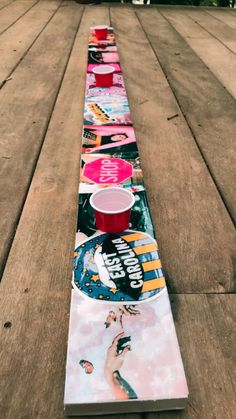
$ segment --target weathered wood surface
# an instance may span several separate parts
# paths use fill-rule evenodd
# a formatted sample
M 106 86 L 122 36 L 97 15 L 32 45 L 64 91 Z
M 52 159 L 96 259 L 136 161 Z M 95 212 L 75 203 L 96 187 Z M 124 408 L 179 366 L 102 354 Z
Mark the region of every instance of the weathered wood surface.
M 163 14 L 186 41 L 189 45 L 209 68 L 213 74 L 217 77 L 230 93 L 236 100 L 236 81 L 234 76 L 236 69 L 236 57 L 234 53 L 223 45 L 219 40 L 215 38 L 208 32 L 196 23 L 182 10 L 163 9 Z M 209 15 L 209 20 L 213 19 Z
M 195 9 L 191 10 L 187 9 L 185 12 L 188 16 L 192 18 L 195 23 L 196 23 L 204 30 L 214 37 L 234 53 L 236 53 L 236 30 L 227 25 L 227 24 L 220 21 L 212 16 L 201 10 Z M 236 15 L 235 18 L 236 21 Z
M 235 29 L 236 29 L 236 18 L 235 13 L 234 11 L 230 11 L 230 14 L 228 10 L 224 10 L 212 8 L 207 10 L 207 13 L 212 16 L 216 18 L 216 19 L 225 23 L 229 26 Z
M 125 75 L 132 116 L 136 131 L 141 160 L 152 214 L 156 229 L 163 262 L 167 275 L 169 289 L 178 292 L 221 292 L 234 290 L 232 256 L 235 251 L 235 238 L 233 224 L 225 208 L 179 107 L 136 16 L 131 9 L 121 9 L 117 7 L 111 10 L 111 20 L 116 32 L 122 67 Z M 149 26 L 149 31 L 160 30 L 159 22 L 153 14 L 156 10 L 148 9 L 137 12 L 139 16 L 143 15 L 142 24 L 145 29 Z M 142 65 L 137 66 L 137 59 L 142 53 Z M 180 115 L 169 122 L 167 118 L 176 114 Z M 158 49 L 162 50 L 162 46 L 157 40 Z M 124 30 L 128 23 L 129 31 Z
M 11 74 L 22 59 L 25 56 L 32 45 L 48 23 L 60 5 L 60 2 L 51 0 L 50 2 L 39 2 L 19 20 L 1 36 L 1 45 L 0 50 L 1 50 L 0 73 L 0 87 Z
M 0 243 L 0 266 L 4 266 L 8 251 L 27 193 L 48 125 L 49 120 L 57 95 L 79 22 L 83 7 L 67 2 L 64 7 L 60 7 L 53 18 L 16 69 L 12 75 L 12 80 L 4 84 L 0 92 L 1 110 L 1 118 L 5 122 L 0 124 L 0 137 L 2 141 L 1 152 L 0 185 L 1 195 L 0 218 L 0 228 L 3 238 Z
M 190 391 L 189 403 L 185 412 L 172 412 L 145 414 L 111 415 L 108 419 L 202 418 L 233 419 L 236 408 L 234 401 L 235 331 L 235 295 L 226 293 L 234 291 L 233 262 L 235 251 L 235 234 L 232 221 L 234 199 L 232 194 L 233 174 L 231 164 L 233 121 L 233 100 L 211 73 L 187 44 L 154 7 L 140 9 L 118 6 L 82 6 L 73 2 L 66 2 L 57 11 L 60 1 L 42 1 L 29 11 L 1 36 L 12 46 L 17 32 L 21 32 L 22 45 L 16 60 L 9 61 L 13 77 L 1 88 L 1 115 L 5 120 L 0 125 L 1 150 L 0 219 L 2 261 L 7 260 L 0 290 L 0 412 L 1 419 L 63 418 L 63 397 L 70 297 L 71 265 L 76 219 L 78 182 L 87 52 L 88 30 L 93 24 L 111 22 L 114 26 L 142 163 L 145 182 L 168 280 L 169 290 L 176 294 L 171 295 L 172 308 Z M 205 76 L 194 82 L 190 69 L 200 75 L 201 68 Z M 219 166 L 219 152 L 225 172 L 223 179 Z M 211 114 L 206 98 L 214 108 Z M 164 15 L 166 8 L 157 9 Z M 220 115 L 218 101 L 223 108 Z M 37 20 L 34 10 L 39 10 Z M 177 114 L 173 120 L 166 119 Z
M 9 4 L 9 6 L 1 10 L 0 21 L 0 34 L 4 32 L 6 29 L 12 25 L 20 18 L 32 7 L 39 1 L 37 0 L 18 0 L 14 2 Z
M 59 93 L 24 208 L 1 284 L 1 304 L 5 308 L 1 310 L 0 385 L 0 406 L 4 418 L 17 419 L 22 416 L 29 418 L 63 418 L 63 402 L 64 382 L 71 285 L 71 258 L 73 251 L 75 233 L 81 139 L 87 54 L 88 30 L 90 26 L 95 24 L 100 15 L 105 22 L 109 18 L 108 9 L 98 9 L 95 18 L 94 10 L 88 8 L 79 29 L 63 82 Z M 72 13 L 77 21 L 83 9 L 78 5 L 71 9 L 69 22 L 63 22 L 68 31 L 73 22 Z M 13 326 L 7 330 L 3 325 L 9 320 Z M 36 141 L 37 136 L 35 132 L 32 138 Z M 10 402 L 14 392 L 14 403 Z
M 183 39 L 163 16 L 171 17 L 170 21 L 178 19 L 178 29 L 180 29 L 180 15 L 176 9 L 176 18 L 172 12 L 167 9 L 153 10 L 148 9 L 144 14 L 144 10 L 137 11 L 138 16 L 166 76 L 189 125 L 214 180 L 221 193 L 232 218 L 236 219 L 236 196 L 232 179 L 236 179 L 236 163 L 235 142 L 236 122 L 235 116 L 236 112 L 235 100 L 227 92 L 222 85 L 207 68 L 198 56 L 187 43 L 188 39 Z M 184 30 L 195 40 L 197 35 L 197 25 L 192 33 L 187 27 L 182 26 L 186 29 L 180 31 L 182 36 Z M 183 12 L 184 24 L 187 16 Z M 191 24 L 195 23 L 187 17 Z M 236 83 L 234 78 L 232 84 Z
M 163 11 L 164 16 L 168 18 L 168 19 L 179 33 L 184 37 L 190 46 L 226 88 L 236 100 L 236 81 L 234 76 L 236 69 L 236 57 L 234 53 L 223 45 L 219 40 L 214 37 L 208 32 L 192 20 L 185 12 L 180 15 L 179 11 L 175 15 L 174 10 L 167 10 L 169 9 Z
M 0 0 L 0 10 L 9 5 L 14 1 L 16 0 Z

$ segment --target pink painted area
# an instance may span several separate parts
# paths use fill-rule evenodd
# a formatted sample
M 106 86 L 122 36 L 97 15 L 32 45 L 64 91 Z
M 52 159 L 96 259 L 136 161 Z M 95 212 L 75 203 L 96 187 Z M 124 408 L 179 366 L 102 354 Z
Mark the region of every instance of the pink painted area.
M 99 158 L 89 163 L 86 163 L 83 170 L 83 176 L 84 176 L 91 180 L 95 183 L 100 184 L 118 184 L 131 177 L 133 173 L 133 166 L 128 162 L 122 159 L 118 158 Z
M 96 135 L 105 136 L 112 136 L 125 134 L 128 137 L 120 141 L 111 141 L 110 143 L 102 145 L 92 148 L 85 148 L 84 147 L 83 152 L 87 153 L 91 153 L 95 151 L 105 150 L 110 148 L 113 147 L 119 147 L 123 146 L 127 144 L 135 143 L 136 141 L 135 135 L 133 127 L 119 126 L 100 126 L 102 127 L 97 126 L 85 125 L 84 128 L 87 129 L 92 130 Z
M 131 140 L 132 138 L 135 142 L 135 135 L 133 127 L 121 126 L 123 125 L 117 126 L 97 126 L 97 127 L 93 125 L 85 125 L 84 128 L 96 130 L 95 132 L 99 135 L 108 135 L 115 134 L 126 133 Z
M 104 63 L 118 63 L 119 61 L 119 57 L 118 53 L 111 53 L 107 52 L 103 54 L 102 53 L 102 58 Z
M 139 315 L 123 315 L 123 328 L 125 335 L 131 337 L 130 345 L 132 349 L 125 354 L 124 361 L 119 371 L 122 377 L 126 380 L 136 393 L 140 400 L 155 400 L 187 398 L 188 390 L 172 316 L 167 291 L 155 300 L 135 307 L 139 309 Z M 72 289 L 72 297 L 67 365 L 65 403 L 105 402 L 114 401 L 115 397 L 111 388 L 105 377 L 104 372 L 108 350 L 113 340 L 122 330 L 118 318 L 106 329 L 104 324 L 111 309 L 119 316 L 119 308 L 111 304 L 102 304 L 98 302 L 94 302 Z M 88 360 L 95 366 L 92 375 L 85 374 L 78 362 L 82 359 Z

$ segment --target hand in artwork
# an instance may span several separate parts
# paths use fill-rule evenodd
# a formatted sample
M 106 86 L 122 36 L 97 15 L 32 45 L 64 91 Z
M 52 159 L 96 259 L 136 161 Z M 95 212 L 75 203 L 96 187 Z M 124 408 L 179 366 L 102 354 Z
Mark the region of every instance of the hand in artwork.
M 123 327 L 123 315 L 128 316 L 136 315 L 140 314 L 140 312 L 136 307 L 135 305 L 123 305 L 119 307 L 119 318 L 118 316 L 122 329 Z
M 119 370 L 123 365 L 126 353 L 131 350 L 131 346 L 126 344 L 132 339 L 129 337 L 124 337 L 124 330 L 114 338 L 111 346 L 108 348 L 106 361 L 105 366 L 105 374 L 106 378 L 114 393 L 116 399 L 123 400 L 138 398 L 136 394 L 132 388 L 128 383 L 120 374 Z
M 122 320 L 123 315 L 127 316 L 131 316 L 140 314 L 140 312 L 136 307 L 135 305 L 123 305 L 118 308 L 117 312 L 110 310 L 104 323 L 104 324 L 106 328 L 110 327 L 113 322 L 119 321 L 121 325 L 122 330 L 123 329 L 123 325 Z
M 121 345 L 121 339 L 125 339 L 127 341 L 125 342 L 130 341 L 130 337 L 126 338 L 124 338 L 124 332 L 120 332 L 114 339 L 111 346 L 108 348 L 106 362 L 105 366 L 105 370 L 106 374 L 111 375 L 114 371 L 118 370 L 122 367 L 126 353 L 131 350 L 131 346 L 129 345 L 124 346 L 123 347 L 124 343 L 120 347 L 119 342 Z
M 120 310 L 121 314 L 128 315 L 136 315 L 140 314 L 140 310 L 137 309 L 135 305 L 123 305 L 119 307 L 119 312 Z

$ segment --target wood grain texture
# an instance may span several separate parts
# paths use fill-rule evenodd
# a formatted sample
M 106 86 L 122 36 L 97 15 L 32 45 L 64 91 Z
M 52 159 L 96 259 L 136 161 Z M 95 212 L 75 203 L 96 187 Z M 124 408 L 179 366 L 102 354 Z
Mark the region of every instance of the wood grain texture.
M 0 124 L 1 151 L 0 184 L 0 227 L 2 239 L 0 243 L 0 266 L 3 268 L 22 208 L 43 141 L 45 133 L 67 62 L 81 16 L 82 7 L 74 3 L 67 7 L 70 3 L 65 3 L 65 7 L 60 8 L 47 27 L 14 72 L 12 76 L 12 80 L 4 85 L 0 92 L 1 108 L 1 118 L 4 123 Z
M 236 29 L 236 17 L 234 11 L 232 11 L 228 9 L 226 10 L 218 9 L 210 8 L 212 9 L 208 9 L 207 12 L 208 14 L 223 22 L 232 28 Z
M 16 2 L 10 3 L 8 7 L 4 7 L 0 12 L 0 34 L 13 24 L 32 7 L 39 1 L 37 0 L 17 0 Z
M 232 257 L 235 253 L 235 232 L 230 218 L 214 185 L 189 129 L 182 115 L 171 90 L 142 29 L 132 9 L 126 8 L 111 8 L 112 25 L 114 26 L 131 109 L 131 113 L 135 128 L 147 192 L 161 252 L 162 261 L 166 272 L 169 290 L 180 292 L 221 292 L 234 290 Z M 154 10 L 146 10 L 149 27 L 158 26 L 155 22 L 156 17 L 152 17 Z M 169 117 L 177 114 L 179 116 L 169 121 Z M 142 58 L 141 63 L 136 62 L 141 53 Z M 129 32 L 125 29 L 128 24 Z
M 58 11 L 14 72 L 12 80 L 5 84 L 1 91 L 1 115 L 6 123 L 0 125 L 1 150 L 0 155 L 0 195 L 2 200 L 0 206 L 1 254 L 7 256 L 11 247 L 0 289 L 0 419 L 63 419 L 63 401 L 70 298 L 71 264 L 77 212 L 77 198 L 87 52 L 88 32 L 90 25 L 110 23 L 108 6 L 86 6 L 80 26 L 79 23 L 84 7 L 69 0 Z M 233 120 L 235 113 L 228 94 L 205 67 L 185 42 L 156 11 L 155 7 L 138 9 L 138 20 L 131 8 L 115 5 L 110 12 L 114 26 L 139 147 L 145 182 L 156 227 L 164 265 L 167 269 L 168 285 L 173 292 L 227 292 L 233 290 L 233 255 L 235 251 L 235 233 L 230 219 L 209 173 L 216 164 L 219 150 L 223 153 L 222 163 L 228 170 L 231 149 L 228 142 L 235 128 Z M 106 419 L 233 419 L 235 410 L 235 295 L 228 294 L 186 295 L 173 294 L 171 298 L 174 318 L 190 390 L 190 399 L 186 412 L 167 412 L 148 414 L 108 415 Z M 26 47 L 38 23 L 25 20 L 28 16 L 34 16 L 32 8 L 19 22 Z M 216 136 L 217 142 L 211 150 L 215 158 L 207 166 L 201 156 Z M 46 2 L 53 8 L 54 2 L 45 1 L 38 16 L 39 21 L 46 17 Z M 182 114 L 182 109 L 198 142 L 198 148 Z M 169 83 L 160 68 L 153 50 L 167 75 Z M 142 25 L 147 32 L 152 45 L 147 41 Z M 227 171 L 229 192 L 232 179 Z M 211 109 L 207 104 L 208 95 L 211 101 Z M 224 147 L 218 148 L 223 137 Z M 79 31 L 74 42 L 74 37 L 79 24 Z
M 162 16 L 156 10 L 152 12 L 147 10 L 145 14 L 140 10 L 138 15 L 161 65 L 167 77 L 182 110 L 194 135 L 212 175 L 221 193 L 232 218 L 236 219 L 236 198 L 233 179 L 236 179 L 236 160 L 235 143 L 236 121 L 235 116 L 236 108 L 235 102 L 222 85 L 212 74 L 188 45 Z M 166 9 L 159 9 L 163 15 L 167 15 Z M 182 21 L 185 22 L 185 14 Z
M 1 364 L 0 381 L 1 390 L 0 395 L 1 418 L 6 419 L 33 418 L 43 418 L 50 417 L 63 418 L 63 392 L 65 353 L 61 348 L 66 346 L 66 330 L 68 323 L 68 308 L 69 292 L 65 289 L 59 292 L 55 290 L 47 293 L 47 299 L 45 293 L 23 290 L 18 293 L 0 294 L 1 306 L 1 337 L 0 360 Z M 3 327 L 10 322 L 12 327 Z M 53 357 L 51 351 L 54 347 Z
M 146 414 L 145 419 L 155 419 L 159 418 L 168 419 L 195 419 L 199 418 L 204 419 L 222 418 L 233 419 L 236 407 L 235 399 L 234 395 L 235 391 L 235 367 L 235 349 L 236 328 L 235 319 L 235 311 L 236 295 L 179 295 L 177 296 L 171 296 L 173 313 L 178 337 L 188 382 L 190 394 L 187 408 L 182 412 L 168 412 L 156 414 Z
M 229 377 L 232 381 L 234 387 L 236 383 L 236 372 L 235 368 L 236 362 L 236 349 L 235 351 L 236 343 L 236 314 L 235 310 L 236 300 L 236 295 L 207 295 L 207 301 L 210 309 L 211 315 L 214 320 L 216 326 L 215 331 L 218 342 L 218 345 L 222 353 L 222 357 L 225 361 L 229 372 Z
M 184 11 L 188 16 L 192 18 L 194 22 L 198 24 L 202 28 L 204 29 L 221 42 L 234 53 L 236 53 L 236 30 L 227 25 L 227 24 L 220 21 L 202 10 L 192 9 L 188 9 Z M 235 20 L 236 22 L 236 15 Z
M 25 15 L 5 32 L 0 37 L 1 48 L 0 75 L 0 88 L 3 83 L 10 75 L 19 62 L 34 42 L 36 38 L 45 27 L 61 3 L 57 0 L 48 2 L 39 2 Z
M 71 270 L 75 233 L 79 172 L 79 162 L 81 145 L 88 35 L 89 27 L 95 24 L 97 19 L 104 23 L 109 22 L 108 8 L 87 8 L 83 17 L 60 91 L 24 208 L 1 284 L 1 337 L 0 360 L 1 368 L 0 385 L 1 405 L 4 419 L 18 419 L 23 416 L 29 418 L 63 418 L 63 399 L 71 285 Z M 123 418 L 138 419 L 140 415 L 127 415 Z M 3 327 L 6 322 L 11 322 L 11 328 Z M 107 418 L 120 418 L 120 415 L 114 415 Z M 14 394 L 14 403 L 11 402 Z M 82 7 L 77 5 L 79 11 Z
M 190 46 L 229 92 L 236 100 L 236 81 L 234 76 L 236 71 L 236 57 L 234 53 L 227 48 L 219 41 L 202 28 L 196 23 L 185 13 L 181 10 L 164 9 L 161 12 L 169 21 Z
M 14 1 L 16 0 L 0 0 L 0 10 L 9 5 Z

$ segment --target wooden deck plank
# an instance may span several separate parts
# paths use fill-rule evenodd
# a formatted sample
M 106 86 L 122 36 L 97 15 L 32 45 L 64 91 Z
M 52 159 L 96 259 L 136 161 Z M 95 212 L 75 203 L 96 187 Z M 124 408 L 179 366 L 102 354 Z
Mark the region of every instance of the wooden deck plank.
M 39 0 L 18 0 L 8 5 L 8 7 L 4 7 L 0 12 L 0 34 L 6 30 L 7 28 L 13 24 L 22 16 L 35 5 L 38 1 Z
M 161 251 L 162 260 L 167 276 L 169 290 L 180 292 L 219 292 L 230 291 L 234 290 L 232 259 L 235 249 L 234 227 L 203 161 L 189 129 L 170 88 L 157 62 L 154 54 L 132 9 L 115 7 L 111 9 L 112 24 L 115 29 L 122 67 L 125 77 L 128 96 L 131 107 L 131 112 L 135 127 L 143 170 L 153 219 L 157 229 L 158 241 Z M 143 22 L 158 31 L 159 22 L 153 14 L 155 9 L 143 10 Z M 142 54 L 142 63 L 137 65 L 137 58 Z M 179 116 L 169 121 L 169 117 L 177 114 Z M 130 29 L 127 33 L 127 24 Z
M 224 22 L 226 24 L 232 28 L 236 29 L 236 17 L 234 11 L 228 10 L 229 9 L 225 10 L 211 8 L 207 10 L 207 13 L 211 15 L 220 21 Z
M 235 311 L 236 301 L 236 295 L 208 295 L 207 298 L 208 303 L 211 313 L 212 317 L 217 325 L 216 334 L 223 357 L 226 362 L 229 372 L 230 370 L 229 376 L 234 384 L 236 384 L 236 372 L 235 368 L 236 362 L 236 351 L 234 350 L 235 346 L 236 339 L 236 315 Z
M 0 265 L 3 269 L 23 205 L 42 144 L 50 116 L 58 91 L 80 19 L 83 7 L 73 2 L 69 7 L 61 7 L 33 46 L 14 72 L 12 80 L 4 85 L 0 92 L 1 100 L 1 116 L 4 121 L 0 126 L 0 136 L 2 140 L 1 151 L 1 169 L 0 186 L 1 194 L 0 217 L 0 227 L 2 239 L 0 243 Z
M 19 165 L 24 155 L 31 161 L 33 169 L 40 149 L 45 130 L 47 132 L 7 263 L 0 289 L 1 322 L 0 335 L 0 409 L 3 419 L 35 418 L 50 418 L 63 419 L 63 400 L 70 294 L 71 262 L 76 218 L 76 202 L 78 181 L 87 50 L 88 30 L 90 25 L 109 22 L 107 6 L 87 6 L 84 14 L 48 129 L 47 124 L 50 117 L 66 61 L 59 65 L 54 55 L 54 48 L 60 48 L 60 59 L 69 51 L 73 35 L 68 36 L 68 27 L 72 25 L 75 32 L 76 22 L 65 7 L 59 20 L 56 15 L 52 22 L 60 28 L 66 27 L 61 40 L 57 40 L 56 29 L 46 29 L 14 74 L 14 78 L 1 89 L 8 106 L 4 108 L 4 114 L 10 116 L 6 132 L 0 133 L 4 139 L 3 162 L 13 156 L 15 165 Z M 169 289 L 179 292 L 184 290 L 225 292 L 233 289 L 231 258 L 233 251 L 234 231 L 227 213 L 216 190 L 168 84 L 132 10 L 117 6 L 112 11 L 112 20 L 116 27 L 118 46 L 126 79 L 126 84 L 137 135 L 144 175 L 161 246 L 163 263 L 168 267 Z M 203 419 L 220 418 L 233 419 L 235 410 L 233 383 L 234 379 L 235 353 L 233 349 L 235 329 L 235 295 L 171 295 L 174 317 L 190 389 L 190 402 L 185 412 L 165 412 L 154 414 L 105 416 L 109 419 L 199 418 Z M 169 32 L 161 19 L 153 14 L 159 41 L 158 57 L 164 70 L 168 68 L 168 77 L 175 94 L 182 81 L 183 91 L 179 90 L 179 97 L 187 108 L 188 119 L 194 108 L 187 98 L 197 91 L 194 79 L 190 90 L 190 80 L 179 66 L 189 50 L 173 30 Z M 16 174 L 13 163 L 3 174 L 6 181 L 9 176 L 17 183 L 15 191 L 10 183 L 12 197 L 23 195 L 23 190 L 19 191 L 22 181 L 14 178 L 17 173 L 23 176 L 23 162 Z M 22 90 L 25 96 L 20 116 L 14 104 Z M 223 112 L 225 105 L 230 125 L 233 118 L 227 95 L 227 102 L 221 102 Z M 23 179 L 23 188 L 27 194 L 26 179 L 30 183 L 32 172 L 28 167 Z M 9 203 L 1 211 L 5 217 L 14 214 Z M 188 71 L 196 64 L 191 51 L 191 60 L 184 61 Z M 23 139 L 30 144 L 21 155 L 20 143 Z M 73 9 L 73 17 L 81 6 L 67 2 Z M 44 78 L 37 76 L 36 63 L 40 72 L 48 71 Z M 213 116 L 209 128 L 208 135 L 212 133 L 215 123 Z M 59 75 L 56 80 L 52 66 L 58 66 Z M 40 126 L 31 128 L 30 124 L 34 119 Z M 199 72 L 200 88 L 205 79 Z M 167 118 L 177 113 L 178 117 L 167 122 Z M 148 20 L 152 36 L 153 22 Z M 160 36 L 160 30 L 166 38 L 166 44 Z M 66 36 L 69 45 L 61 44 Z M 213 83 L 210 92 L 214 90 L 219 88 Z M 13 141 L 19 141 L 14 152 Z M 152 141 L 153 153 L 150 148 L 149 137 Z M 157 37 L 151 47 L 156 48 Z M 225 125 L 225 139 L 229 132 Z M 54 57 L 51 67 L 47 62 Z M 54 43 L 49 39 L 54 33 Z M 40 50 L 47 45 L 43 55 Z M 5 136 L 10 128 L 10 137 Z M 137 56 L 141 63 L 137 64 Z
M 183 419 L 207 419 L 220 418 L 233 419 L 236 407 L 234 394 L 235 376 L 235 352 L 232 346 L 232 339 L 236 339 L 235 314 L 235 295 L 211 295 L 207 296 L 201 295 L 179 295 L 173 297 L 172 307 L 179 341 L 186 371 L 190 394 L 187 409 L 183 412 L 168 412 L 156 414 L 146 414 L 146 419 L 155 419 L 159 418 L 168 419 L 176 418 Z
M 0 0 L 0 10 L 9 5 L 14 1 L 16 0 Z
M 172 27 L 165 18 L 160 15 L 157 10 L 148 10 L 144 14 L 141 9 L 138 14 L 153 48 L 170 83 L 175 95 L 195 137 L 212 175 L 220 191 L 232 218 L 236 219 L 236 199 L 233 182 L 236 177 L 235 150 L 234 140 L 236 129 L 236 121 L 235 117 L 236 107 L 235 102 L 231 96 L 206 67 L 192 49 Z M 166 15 L 166 12 L 161 9 L 161 13 Z
M 88 35 L 89 27 L 98 23 L 109 23 L 108 7 L 87 8 L 82 20 L 61 88 L 58 97 L 33 179 L 24 208 L 1 284 L 1 326 L 10 320 L 12 327 L 8 329 L 1 327 L 1 350 L 0 361 L 1 367 L 0 391 L 4 415 L 4 419 L 17 419 L 22 416 L 33 418 L 63 418 L 63 399 L 69 313 L 69 306 L 71 290 L 71 264 L 74 244 L 77 204 L 79 169 L 83 114 Z M 124 419 L 139 419 L 140 415 L 125 415 Z M 121 418 L 121 415 L 109 415 L 108 419 Z M 14 394 L 14 403 L 12 403 L 12 394 Z M 77 5 L 80 11 L 81 6 Z
M 184 11 L 188 16 L 192 18 L 194 22 L 204 29 L 225 45 L 228 48 L 233 52 L 236 53 L 236 30 L 227 25 L 227 24 L 220 21 L 202 10 L 188 9 Z M 236 22 L 236 15 L 235 20 Z
M 36 38 L 45 27 L 56 11 L 60 4 L 57 0 L 52 0 L 49 2 L 40 2 L 33 7 L 29 12 L 10 28 L 0 36 L 1 48 L 0 75 L 0 87 L 8 77 L 35 41 Z
M 196 23 L 180 9 L 176 10 L 163 8 L 162 13 L 196 53 L 225 87 L 236 100 L 236 81 L 235 77 L 236 67 L 236 57 L 234 53 L 227 48 L 219 41 L 202 28 Z
M 5 293 L 0 295 L 1 307 L 1 340 L 0 357 L 1 363 L 0 382 L 1 390 L 0 395 L 1 417 L 5 419 L 34 418 L 47 418 L 52 417 L 63 418 L 63 391 L 65 356 L 65 349 L 63 352 L 61 347 L 66 346 L 66 330 L 68 326 L 68 308 L 69 292 L 63 288 L 63 292 L 52 291 L 47 293 L 47 299 L 43 293 L 25 292 L 6 295 Z M 8 322 L 12 325 L 9 329 L 3 326 Z M 7 352 L 4 356 L 4 347 Z M 52 347 L 54 352 L 52 357 Z

